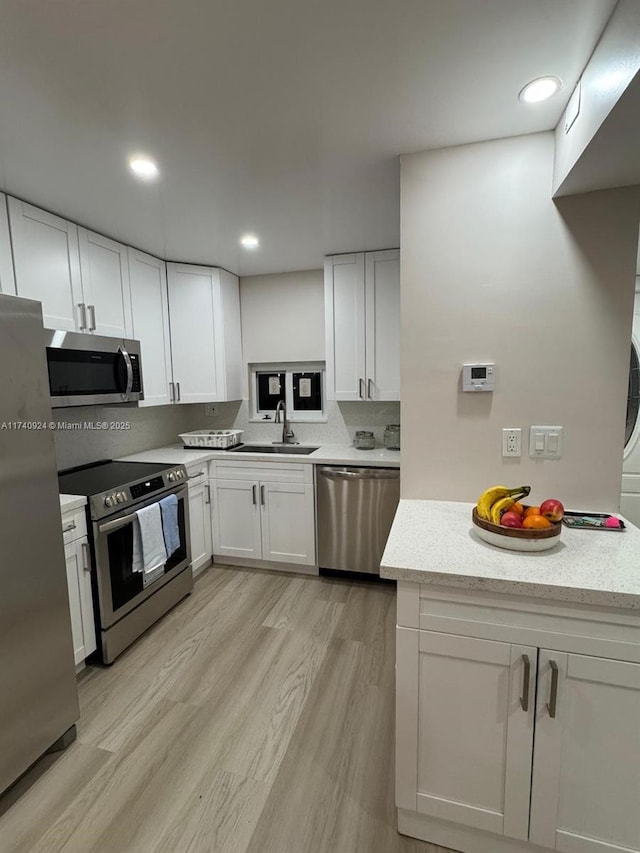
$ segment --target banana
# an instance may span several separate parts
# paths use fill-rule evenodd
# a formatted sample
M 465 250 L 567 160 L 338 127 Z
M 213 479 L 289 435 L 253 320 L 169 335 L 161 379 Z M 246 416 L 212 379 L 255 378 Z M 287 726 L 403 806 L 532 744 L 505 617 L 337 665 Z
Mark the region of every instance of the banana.
M 507 498 L 513 498 L 511 505 L 521 498 L 527 496 L 530 492 L 530 486 L 521 486 L 511 489 L 501 485 L 491 487 L 483 492 L 477 503 L 477 512 L 480 517 L 488 521 L 492 521 L 492 508 L 497 502 Z M 506 508 L 501 511 L 506 511 Z
M 491 506 L 490 515 L 490 521 L 494 524 L 499 525 L 503 514 L 509 510 L 516 502 L 516 497 L 507 496 L 497 501 Z

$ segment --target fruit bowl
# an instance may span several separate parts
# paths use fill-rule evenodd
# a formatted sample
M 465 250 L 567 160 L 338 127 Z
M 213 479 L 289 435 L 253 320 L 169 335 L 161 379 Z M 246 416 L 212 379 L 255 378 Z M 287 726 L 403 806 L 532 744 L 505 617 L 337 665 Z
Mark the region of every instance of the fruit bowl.
M 550 527 L 542 529 L 530 529 L 503 527 L 480 518 L 474 506 L 472 513 L 472 519 L 475 530 L 479 538 L 488 543 L 504 549 L 527 552 L 542 551 L 547 550 L 555 546 L 559 540 L 562 528 L 562 522 L 552 522 Z

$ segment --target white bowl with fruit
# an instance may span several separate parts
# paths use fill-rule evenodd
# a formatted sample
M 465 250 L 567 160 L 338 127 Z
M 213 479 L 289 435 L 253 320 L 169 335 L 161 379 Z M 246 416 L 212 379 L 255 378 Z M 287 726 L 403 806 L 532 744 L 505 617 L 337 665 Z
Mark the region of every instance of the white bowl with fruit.
M 475 531 L 479 538 L 488 543 L 504 549 L 519 551 L 543 551 L 552 548 L 558 543 L 561 532 L 564 509 L 562 503 L 554 498 L 546 499 L 538 505 L 526 505 L 520 502 L 530 494 L 531 486 L 522 486 L 511 489 L 504 486 L 492 486 L 482 494 L 472 512 L 472 519 Z

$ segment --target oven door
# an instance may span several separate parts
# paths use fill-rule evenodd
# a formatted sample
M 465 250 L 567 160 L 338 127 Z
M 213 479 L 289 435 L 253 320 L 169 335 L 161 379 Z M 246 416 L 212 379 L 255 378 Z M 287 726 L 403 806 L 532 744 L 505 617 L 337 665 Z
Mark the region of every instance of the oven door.
M 45 330 L 46 346 L 51 404 L 53 408 L 81 405 L 111 404 L 143 400 L 139 342 L 121 339 L 51 330 Z
M 190 568 L 191 558 L 189 536 L 189 522 L 187 488 L 183 486 L 159 496 L 155 495 L 151 498 L 135 505 L 134 510 L 150 505 L 169 494 L 176 494 L 178 501 L 178 522 L 180 545 L 167 561 L 162 570 L 148 574 L 132 571 L 133 543 L 133 523 L 136 517 L 132 509 L 92 523 L 98 601 L 101 629 L 107 629 L 183 571 Z

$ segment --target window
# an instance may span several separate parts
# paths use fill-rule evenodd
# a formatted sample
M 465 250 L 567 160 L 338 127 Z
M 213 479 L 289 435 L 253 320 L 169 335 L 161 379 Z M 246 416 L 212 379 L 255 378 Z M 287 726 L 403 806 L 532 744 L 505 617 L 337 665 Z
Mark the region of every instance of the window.
M 326 421 L 324 390 L 325 362 L 305 363 L 250 364 L 250 420 L 255 421 L 274 420 L 277 405 L 281 400 L 285 403 L 289 420 L 293 422 L 308 421 Z

